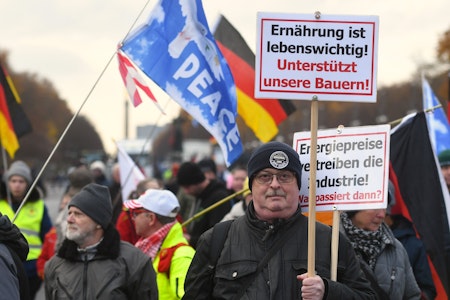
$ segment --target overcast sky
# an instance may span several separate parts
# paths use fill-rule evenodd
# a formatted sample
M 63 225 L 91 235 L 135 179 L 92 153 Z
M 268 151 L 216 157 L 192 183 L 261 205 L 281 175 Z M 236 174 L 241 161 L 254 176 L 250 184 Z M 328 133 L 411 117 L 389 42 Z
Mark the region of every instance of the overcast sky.
M 50 0 L 18 0 L 14 1 L 0 0 L 0 49 L 9 51 L 9 62 L 14 71 L 33 73 L 52 82 L 61 97 L 69 103 L 69 107 L 75 112 L 79 109 L 91 90 L 93 90 L 81 112 L 92 122 L 100 133 L 107 151 L 115 153 L 114 141 L 125 138 L 124 112 L 125 94 L 114 54 L 118 43 L 124 38 L 136 20 L 138 25 L 146 21 L 155 2 L 131 0 L 82 0 L 72 1 Z M 256 43 L 256 15 L 257 11 L 308 14 L 319 11 L 324 15 L 377 15 L 380 19 L 378 57 L 378 86 L 389 85 L 409 80 L 419 65 L 435 61 L 435 56 L 438 39 L 450 26 L 450 0 L 411 1 L 401 0 L 380 0 L 376 1 L 360 0 L 217 0 L 205 0 L 203 4 L 209 24 L 214 24 L 219 14 L 223 14 L 242 34 L 253 50 Z M 163 93 L 156 91 L 159 101 L 168 114 L 163 117 L 149 100 L 136 108 L 130 107 L 130 138 L 135 137 L 135 126 L 153 124 L 161 125 L 170 122 L 180 107 Z M 106 68 L 104 75 L 100 78 L 101 73 Z M 99 83 L 93 88 L 99 77 Z M 142 10 L 142 16 L 137 19 Z

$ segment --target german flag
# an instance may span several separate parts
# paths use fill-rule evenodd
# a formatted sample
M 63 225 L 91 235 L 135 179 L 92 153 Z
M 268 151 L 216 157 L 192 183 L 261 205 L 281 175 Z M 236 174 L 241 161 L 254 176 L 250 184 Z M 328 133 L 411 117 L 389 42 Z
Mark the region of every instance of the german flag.
M 242 117 L 247 126 L 251 128 L 257 138 L 263 142 L 267 142 L 274 138 L 278 131 L 278 125 L 295 111 L 295 106 L 288 100 L 266 99 L 255 99 L 254 94 L 255 72 L 255 55 L 240 34 L 223 15 L 221 16 L 214 34 L 217 43 L 222 53 L 227 61 L 234 79 L 237 91 L 238 114 Z
M 0 64 L 0 136 L 1 144 L 8 153 L 11 158 L 14 158 L 15 153 L 19 148 L 18 137 L 19 137 L 31 131 L 31 125 L 21 106 L 21 100 L 5 68 Z

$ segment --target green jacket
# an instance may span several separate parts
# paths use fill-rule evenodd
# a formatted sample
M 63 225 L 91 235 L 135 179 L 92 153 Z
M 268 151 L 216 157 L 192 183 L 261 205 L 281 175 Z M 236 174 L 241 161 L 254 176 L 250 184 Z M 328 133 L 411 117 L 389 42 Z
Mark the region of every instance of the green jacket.
M 177 222 L 169 231 L 161 246 L 160 250 L 152 263 L 156 273 L 159 297 L 160 300 L 164 300 L 181 299 L 184 294 L 184 284 L 186 275 L 191 262 L 194 255 L 195 251 L 192 247 L 188 245 L 188 242 L 184 236 L 181 225 Z M 161 269 L 170 265 L 168 272 L 161 272 Z M 174 250 L 173 255 L 170 261 L 163 261 L 171 258 L 170 249 Z M 183 244 L 178 247 L 177 248 L 178 244 Z

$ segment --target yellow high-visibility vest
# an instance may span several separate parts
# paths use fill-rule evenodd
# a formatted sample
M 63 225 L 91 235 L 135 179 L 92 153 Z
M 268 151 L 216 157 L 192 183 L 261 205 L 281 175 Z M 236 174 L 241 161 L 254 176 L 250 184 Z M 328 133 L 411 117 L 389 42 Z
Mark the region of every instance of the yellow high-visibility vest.
M 26 202 L 20 211 L 14 223 L 20 230 L 26 239 L 29 245 L 29 252 L 26 260 L 36 260 L 39 256 L 41 252 L 42 248 L 42 242 L 39 234 L 44 213 L 44 201 L 41 199 L 31 202 Z M 15 214 L 13 210 L 5 199 L 1 199 L 0 202 L 0 212 L 4 215 L 6 215 L 12 220 Z

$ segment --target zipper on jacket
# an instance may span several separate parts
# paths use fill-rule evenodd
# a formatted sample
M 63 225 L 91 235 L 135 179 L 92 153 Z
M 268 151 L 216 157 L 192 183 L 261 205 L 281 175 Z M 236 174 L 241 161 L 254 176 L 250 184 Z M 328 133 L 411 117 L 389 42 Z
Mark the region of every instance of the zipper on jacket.
M 274 230 L 274 226 L 273 224 L 269 224 L 268 229 L 267 229 L 265 234 L 262 240 L 263 241 L 264 241 L 272 234 Z
M 88 264 L 89 262 L 85 260 L 84 263 L 83 280 L 83 286 L 82 295 L 82 299 L 87 300 L 87 274 Z
M 390 281 L 391 279 L 390 284 L 389 293 L 387 294 L 391 295 L 391 294 L 393 287 L 396 276 L 396 270 L 394 267 L 391 272 Z

